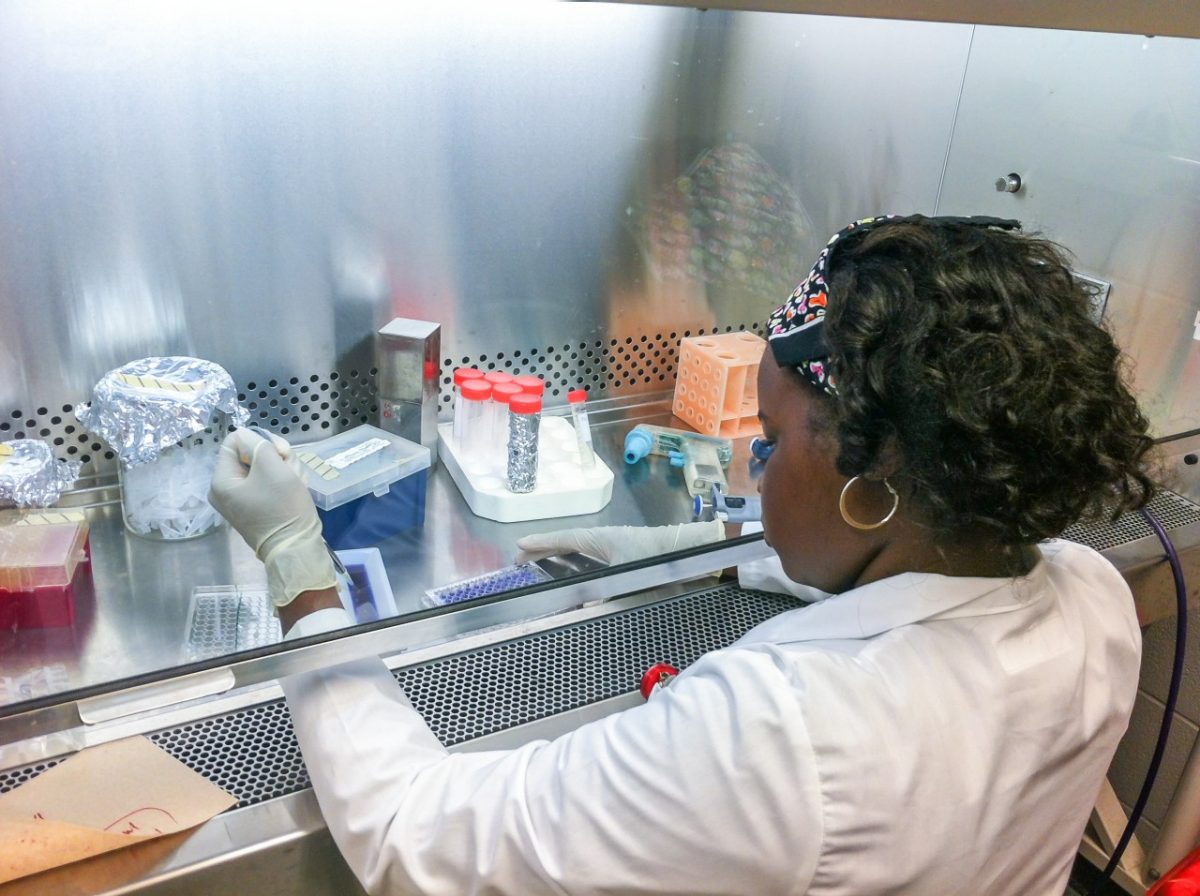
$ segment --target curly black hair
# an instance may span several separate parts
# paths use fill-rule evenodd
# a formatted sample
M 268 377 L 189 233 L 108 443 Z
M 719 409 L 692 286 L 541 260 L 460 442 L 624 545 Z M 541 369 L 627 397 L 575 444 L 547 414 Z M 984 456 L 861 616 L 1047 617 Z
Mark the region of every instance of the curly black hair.
M 824 325 L 838 394 L 835 413 L 839 472 L 850 477 L 877 468 L 885 450 L 898 450 L 914 504 L 935 533 L 948 534 L 966 527 L 991 534 L 1005 544 L 1025 544 L 1056 536 L 1083 516 L 1139 508 L 1152 497 L 1155 487 L 1143 464 L 1152 443 L 1148 422 L 1123 379 L 1123 358 L 1110 333 L 1093 321 L 1089 291 L 1071 272 L 1066 251 L 1052 242 L 1023 233 L 923 219 L 886 225 L 847 238 L 829 264 L 829 311 Z

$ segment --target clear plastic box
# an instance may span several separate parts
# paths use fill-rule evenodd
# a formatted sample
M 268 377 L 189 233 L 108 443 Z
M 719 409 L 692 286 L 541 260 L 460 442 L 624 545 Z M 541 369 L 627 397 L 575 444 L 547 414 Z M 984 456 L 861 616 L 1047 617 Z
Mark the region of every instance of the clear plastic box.
M 335 550 L 370 546 L 414 526 L 423 525 L 427 474 L 432 455 L 428 448 L 365 423 L 328 439 L 296 447 L 296 456 L 302 462 L 307 484 L 322 521 L 324 538 Z
M 20 525 L 0 525 L 0 617 L 5 627 L 26 628 L 70 626 L 75 619 L 73 584 L 80 567 L 88 562 L 87 543 L 89 530 L 86 521 L 60 524 Z

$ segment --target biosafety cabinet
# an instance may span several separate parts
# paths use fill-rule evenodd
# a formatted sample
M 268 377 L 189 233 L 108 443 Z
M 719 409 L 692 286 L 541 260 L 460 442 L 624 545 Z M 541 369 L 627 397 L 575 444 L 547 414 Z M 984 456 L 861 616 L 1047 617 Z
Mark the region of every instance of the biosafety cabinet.
M 88 555 L 70 570 L 73 618 L 0 630 L 0 796 L 83 749 L 140 733 L 235 796 L 238 804 L 189 834 L 143 844 L 13 882 L 5 892 L 354 892 L 354 884 L 325 832 L 277 683 L 279 676 L 365 655 L 382 655 L 440 738 L 455 750 L 492 748 L 555 734 L 638 701 L 640 675 L 656 661 L 685 665 L 791 605 L 784 597 L 744 591 L 709 574 L 767 554 L 756 534 L 625 566 L 559 569 L 556 577 L 441 606 L 428 593 L 510 566 L 518 537 L 563 527 L 681 523 L 693 519 L 692 498 L 666 457 L 625 464 L 621 440 L 638 423 L 682 426 L 670 413 L 681 339 L 761 330 L 830 234 L 852 219 L 883 212 L 1012 216 L 1073 250 L 1078 272 L 1097 282 L 1097 306 L 1131 359 L 1135 387 L 1152 420 L 1170 489 L 1153 505 L 1180 548 L 1193 599 L 1200 588 L 1200 252 L 1200 21 L 1187 4 L 1144 3 L 1135 22 L 1111 4 L 1052 4 L 1029 20 L 963 5 L 849 3 L 833 17 L 827 3 L 732 9 L 589 3 L 419 5 L 12 2 L 0 6 L 0 440 L 41 439 L 81 474 L 54 509 L 87 523 Z M 419 374 L 435 385 L 438 421 L 451 424 L 456 367 L 537 375 L 546 382 L 543 415 L 569 420 L 568 393 L 585 388 L 596 455 L 614 474 L 601 510 L 505 522 L 475 514 L 443 457 L 421 470 L 422 518 L 374 542 L 371 572 L 391 595 L 351 630 L 281 645 L 261 604 L 263 568 L 228 527 L 172 543 L 127 531 L 114 449 L 77 417 L 106 373 L 141 358 L 187 356 L 221 365 L 250 421 L 303 447 L 385 419 L 376 332 L 396 318 L 437 324 L 438 353 Z M 1170 574 L 1145 523 L 1128 519 L 1065 533 L 1107 552 L 1133 584 L 1145 626 L 1146 666 L 1134 722 L 1111 772 L 1108 810 L 1133 802 L 1153 742 L 1174 626 Z M 1200 697 L 1188 680 L 1159 782 L 1118 883 L 1143 893 L 1171 807 L 1200 723 Z M 726 472 L 730 493 L 753 492 L 749 438 L 738 437 Z M 1101 863 L 1113 827 L 1099 823 L 1084 851 Z M 1176 811 L 1168 832 L 1185 842 L 1195 821 Z

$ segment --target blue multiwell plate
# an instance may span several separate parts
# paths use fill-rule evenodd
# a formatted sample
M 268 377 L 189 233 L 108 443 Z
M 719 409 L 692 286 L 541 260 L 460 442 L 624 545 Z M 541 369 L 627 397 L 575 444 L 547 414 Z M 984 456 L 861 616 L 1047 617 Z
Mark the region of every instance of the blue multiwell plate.
M 506 567 L 487 573 L 426 591 L 426 603 L 435 606 L 444 606 L 533 585 L 551 580 L 552 576 L 539 567 L 531 563 L 524 563 Z

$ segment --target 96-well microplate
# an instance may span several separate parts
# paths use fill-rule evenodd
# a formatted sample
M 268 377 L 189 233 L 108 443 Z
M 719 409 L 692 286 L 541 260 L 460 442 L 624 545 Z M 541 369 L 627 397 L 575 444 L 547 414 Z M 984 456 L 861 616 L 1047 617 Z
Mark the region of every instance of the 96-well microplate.
M 426 604 L 433 606 L 444 606 L 549 581 L 552 577 L 546 572 L 532 563 L 525 563 L 502 568 L 485 574 L 426 591 Z

